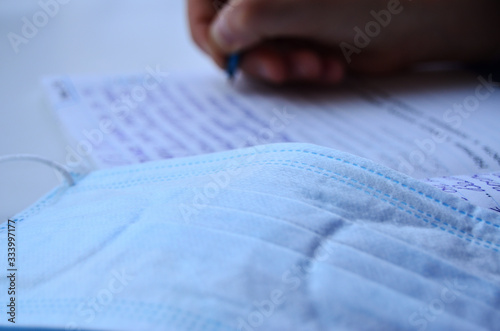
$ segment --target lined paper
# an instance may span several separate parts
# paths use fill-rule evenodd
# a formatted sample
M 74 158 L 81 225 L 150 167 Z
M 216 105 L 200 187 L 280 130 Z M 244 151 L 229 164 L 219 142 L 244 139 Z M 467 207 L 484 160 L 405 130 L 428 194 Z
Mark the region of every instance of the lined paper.
M 442 73 L 424 72 L 400 77 L 379 79 L 351 79 L 344 87 L 280 89 L 259 85 L 242 79 L 231 86 L 222 77 L 201 73 L 157 75 L 150 69 L 145 74 L 91 77 L 77 76 L 48 78 L 44 82 L 53 110 L 72 142 L 67 148 L 66 164 L 70 166 L 82 159 L 90 159 L 97 168 L 102 168 L 168 158 L 187 156 L 275 142 L 304 142 L 327 146 L 367 158 L 417 178 L 426 178 L 500 171 L 500 119 L 498 86 L 488 82 L 489 77 L 468 73 Z
M 424 181 L 446 193 L 454 194 L 464 200 L 484 208 L 490 209 L 497 212 L 500 212 L 500 172 L 495 173 L 485 174 L 477 174 L 469 176 L 448 176 L 424 180 Z

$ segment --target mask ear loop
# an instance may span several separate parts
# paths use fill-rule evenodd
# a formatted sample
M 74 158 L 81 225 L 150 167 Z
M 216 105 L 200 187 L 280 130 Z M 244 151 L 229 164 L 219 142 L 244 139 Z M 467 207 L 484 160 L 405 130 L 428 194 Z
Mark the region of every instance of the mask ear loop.
M 41 163 L 46 165 L 60 172 L 66 180 L 69 186 L 73 186 L 75 183 L 74 179 L 70 172 L 62 165 L 49 159 L 40 156 L 28 154 L 18 154 L 12 155 L 0 156 L 0 163 L 3 163 L 17 161 L 31 161 Z

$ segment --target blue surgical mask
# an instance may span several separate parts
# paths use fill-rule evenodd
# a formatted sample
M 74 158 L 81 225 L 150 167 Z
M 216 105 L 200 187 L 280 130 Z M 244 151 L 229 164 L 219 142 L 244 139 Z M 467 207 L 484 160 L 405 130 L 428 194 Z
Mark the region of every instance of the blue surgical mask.
M 274 144 L 193 157 L 161 161 L 92 172 L 69 187 L 61 187 L 15 218 L 16 258 L 15 284 L 16 326 L 41 326 L 68 329 L 151 330 L 490 330 L 500 325 L 500 215 L 474 206 L 416 180 L 362 158 L 318 146 L 305 144 Z M 7 292 L 11 279 L 2 276 L 0 283 L 4 310 L 11 297 Z M 7 261 L 7 222 L 0 229 L 2 238 L 1 261 Z M 0 325 L 11 326 L 9 315 L 3 312 Z

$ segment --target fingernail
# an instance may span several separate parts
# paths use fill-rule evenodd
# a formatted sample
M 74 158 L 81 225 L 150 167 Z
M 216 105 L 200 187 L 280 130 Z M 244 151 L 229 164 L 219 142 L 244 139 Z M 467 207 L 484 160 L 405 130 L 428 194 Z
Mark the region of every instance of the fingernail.
M 221 15 L 216 21 L 212 27 L 211 32 L 213 38 L 218 45 L 221 49 L 227 51 L 231 51 L 236 47 L 236 43 L 235 37 L 230 28 L 227 20 L 225 15 Z
M 262 62 L 257 65 L 257 72 L 260 77 L 267 80 L 271 80 L 272 78 L 271 72 L 270 71 L 268 67 L 265 63 Z
M 321 70 L 322 70 L 320 61 L 317 56 L 312 54 L 306 53 L 296 55 L 291 64 L 291 72 L 294 78 L 300 80 L 314 80 L 318 79 L 321 74 Z

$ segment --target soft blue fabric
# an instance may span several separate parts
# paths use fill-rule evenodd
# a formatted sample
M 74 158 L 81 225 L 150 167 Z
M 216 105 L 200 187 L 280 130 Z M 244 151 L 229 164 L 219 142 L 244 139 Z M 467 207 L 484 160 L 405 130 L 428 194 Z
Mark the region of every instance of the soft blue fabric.
M 163 161 L 93 172 L 70 188 L 60 188 L 17 217 L 18 281 L 18 324 L 26 326 L 57 326 L 69 329 L 146 330 L 497 330 L 500 326 L 500 215 L 478 208 L 413 179 L 364 159 L 318 146 L 302 144 L 276 144 L 201 156 Z M 0 288 L 7 289 L 7 278 L 1 277 Z M 6 260 L 6 249 L 1 249 L 2 259 Z M 0 235 L 6 239 L 4 223 Z M 0 323 L 8 325 L 4 315 Z

